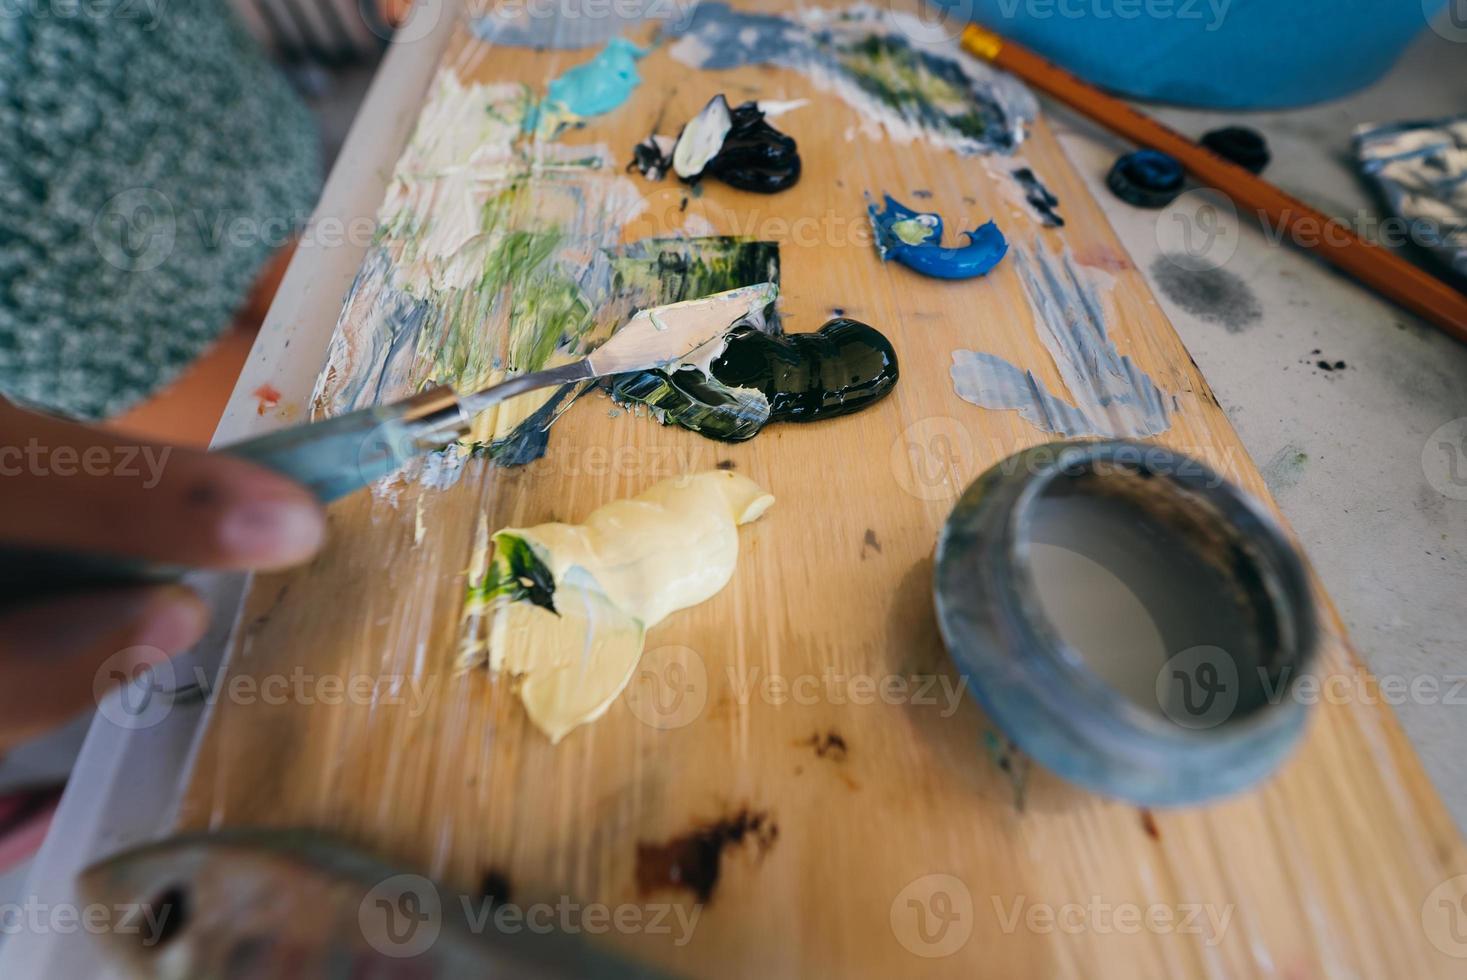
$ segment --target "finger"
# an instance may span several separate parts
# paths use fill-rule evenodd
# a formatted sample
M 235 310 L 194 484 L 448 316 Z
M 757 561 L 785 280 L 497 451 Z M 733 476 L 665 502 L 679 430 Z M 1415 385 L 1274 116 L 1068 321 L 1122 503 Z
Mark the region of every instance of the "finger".
M 197 567 L 275 569 L 300 563 L 316 552 L 324 538 L 324 516 L 318 501 L 304 487 L 265 468 L 229 456 L 155 444 L 6 406 L 0 408 L 0 542 L 44 548 L 117 554 Z
M 109 590 L 48 601 L 0 616 L 0 749 L 49 729 L 95 705 L 100 685 L 103 691 L 134 675 L 136 670 L 191 647 L 202 635 L 207 625 L 207 607 L 192 591 L 180 585 Z

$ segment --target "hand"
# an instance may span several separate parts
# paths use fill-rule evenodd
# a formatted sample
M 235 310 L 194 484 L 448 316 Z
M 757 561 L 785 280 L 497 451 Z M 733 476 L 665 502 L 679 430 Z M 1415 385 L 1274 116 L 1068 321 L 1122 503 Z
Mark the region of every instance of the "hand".
M 30 412 L 0 401 L 0 545 L 116 554 L 199 568 L 270 570 L 302 563 L 319 549 L 326 529 L 321 507 L 307 489 L 271 471 L 229 456 L 155 444 Z M 198 640 L 207 625 L 207 607 L 192 591 L 181 585 L 116 587 L 45 599 L 18 607 L 0 606 L 0 750 L 64 721 L 94 703 L 94 679 L 101 664 L 122 651 L 131 652 L 110 666 L 126 677 L 140 664 L 185 650 Z

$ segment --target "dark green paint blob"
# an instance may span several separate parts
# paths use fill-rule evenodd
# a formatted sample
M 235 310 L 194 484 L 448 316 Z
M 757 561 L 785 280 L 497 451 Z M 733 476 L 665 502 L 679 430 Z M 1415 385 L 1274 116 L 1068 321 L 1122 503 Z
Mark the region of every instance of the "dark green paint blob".
M 835 318 L 811 334 L 769 335 L 744 326 L 731 335 L 724 353 L 710 365 L 710 374 L 725 386 L 760 390 L 769 402 L 771 420 L 802 422 L 856 412 L 885 396 L 897 382 L 898 368 L 895 351 L 887 338 L 872 327 L 850 318 Z
M 527 600 L 536 605 L 558 614 L 553 601 L 555 586 L 553 576 L 526 541 L 516 536 L 502 533 L 494 536 L 495 556 L 481 584 L 470 587 L 469 598 L 487 600 L 505 595 L 510 601 Z
M 812 334 L 767 334 L 749 326 L 739 327 L 729 336 L 726 350 L 709 365 L 709 374 L 687 367 L 673 373 L 645 372 L 617 379 L 612 386 L 613 398 L 647 404 L 665 424 L 676 424 L 720 441 L 742 441 L 753 437 L 770 421 L 808 422 L 856 412 L 883 398 L 899 380 L 896 354 L 887 337 L 865 323 L 837 317 Z

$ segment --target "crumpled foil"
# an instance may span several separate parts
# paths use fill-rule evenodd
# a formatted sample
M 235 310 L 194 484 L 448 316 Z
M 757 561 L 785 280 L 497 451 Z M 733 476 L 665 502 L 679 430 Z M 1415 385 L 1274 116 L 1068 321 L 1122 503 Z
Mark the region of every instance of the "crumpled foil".
M 1379 187 L 1394 212 L 1406 222 L 1411 241 L 1431 251 L 1456 273 L 1467 277 L 1467 114 L 1444 119 L 1361 126 L 1355 131 L 1355 149 L 1362 172 Z

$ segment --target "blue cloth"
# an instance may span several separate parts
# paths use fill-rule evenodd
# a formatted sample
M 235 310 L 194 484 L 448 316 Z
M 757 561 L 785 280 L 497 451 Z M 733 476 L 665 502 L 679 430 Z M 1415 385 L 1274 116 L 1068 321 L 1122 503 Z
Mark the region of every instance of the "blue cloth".
M 89 419 L 114 414 L 148 396 L 174 377 L 227 327 L 264 261 L 306 220 L 320 185 L 319 135 L 307 110 L 222 2 L 186 2 L 162 6 L 89 4 L 22 5 L 0 17 L 0 395 Z
M 1090 82 L 1128 96 L 1180 104 L 1235 109 L 1297 106 L 1336 98 L 1372 83 L 1387 72 L 1407 45 L 1445 5 L 1448 0 L 932 0 L 937 4 L 1029 47 Z

